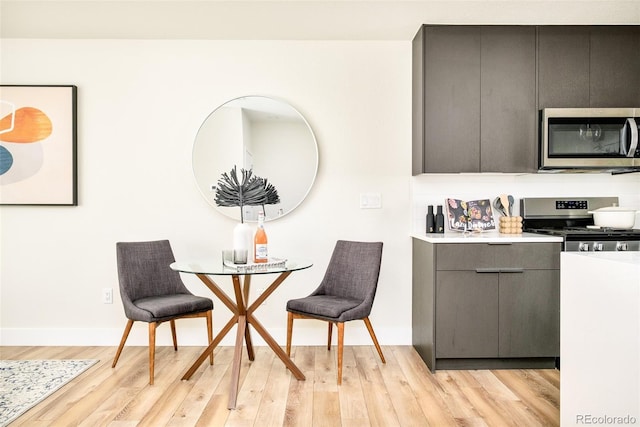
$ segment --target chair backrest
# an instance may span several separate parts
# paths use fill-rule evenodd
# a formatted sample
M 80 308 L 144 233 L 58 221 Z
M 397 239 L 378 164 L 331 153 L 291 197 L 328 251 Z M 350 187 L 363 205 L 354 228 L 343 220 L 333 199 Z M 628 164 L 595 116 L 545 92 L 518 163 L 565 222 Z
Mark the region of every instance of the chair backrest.
M 191 294 L 182 281 L 178 272 L 173 270 L 168 266 L 175 260 L 169 240 L 160 240 L 158 241 L 136 242 L 116 242 L 117 263 L 120 292 L 127 313 L 127 305 L 141 298 L 163 295 L 176 294 Z
M 360 242 L 339 240 L 336 244 L 324 277 L 320 285 L 314 294 L 320 294 L 354 298 L 364 302 L 369 305 L 370 311 L 375 295 L 378 281 L 382 255 L 383 242 Z

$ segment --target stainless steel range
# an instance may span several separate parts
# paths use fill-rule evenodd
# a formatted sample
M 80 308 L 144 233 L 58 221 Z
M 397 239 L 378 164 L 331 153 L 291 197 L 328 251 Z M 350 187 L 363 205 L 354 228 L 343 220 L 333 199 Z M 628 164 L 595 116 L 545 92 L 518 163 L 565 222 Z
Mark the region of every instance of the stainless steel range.
M 603 207 L 614 206 L 619 203 L 618 197 L 574 197 L 572 198 L 523 198 L 520 202 L 520 211 L 523 218 L 523 230 L 527 232 L 559 236 L 564 237 L 564 251 L 640 251 L 640 229 L 621 229 L 601 228 L 594 226 L 593 215 L 588 212 Z

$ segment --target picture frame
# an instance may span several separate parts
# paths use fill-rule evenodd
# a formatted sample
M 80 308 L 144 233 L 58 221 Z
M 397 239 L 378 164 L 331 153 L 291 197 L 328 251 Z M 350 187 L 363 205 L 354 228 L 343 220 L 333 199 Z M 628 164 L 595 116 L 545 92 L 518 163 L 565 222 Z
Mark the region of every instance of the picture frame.
M 77 185 L 77 87 L 73 85 L 0 85 L 0 205 L 23 205 L 78 206 Z

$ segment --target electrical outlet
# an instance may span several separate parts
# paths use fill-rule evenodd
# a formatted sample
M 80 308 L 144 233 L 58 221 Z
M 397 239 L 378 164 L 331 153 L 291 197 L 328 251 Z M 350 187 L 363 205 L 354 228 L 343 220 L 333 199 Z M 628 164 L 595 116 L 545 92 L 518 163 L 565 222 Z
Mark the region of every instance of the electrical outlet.
M 112 304 L 113 302 L 113 292 L 112 288 L 103 288 L 102 296 L 102 300 L 103 304 Z

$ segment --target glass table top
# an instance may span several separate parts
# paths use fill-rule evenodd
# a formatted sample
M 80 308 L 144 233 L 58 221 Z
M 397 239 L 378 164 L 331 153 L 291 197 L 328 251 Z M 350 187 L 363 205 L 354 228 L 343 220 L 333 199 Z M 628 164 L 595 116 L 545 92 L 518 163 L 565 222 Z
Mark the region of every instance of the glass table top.
M 305 259 L 295 258 L 291 259 L 275 258 L 270 259 L 267 264 L 259 263 L 235 264 L 231 263 L 223 264 L 222 257 L 218 256 L 207 259 L 188 261 L 177 261 L 171 264 L 170 268 L 177 271 L 185 273 L 213 275 L 235 275 L 258 274 L 270 274 L 301 270 L 309 268 L 313 265 L 312 261 Z

